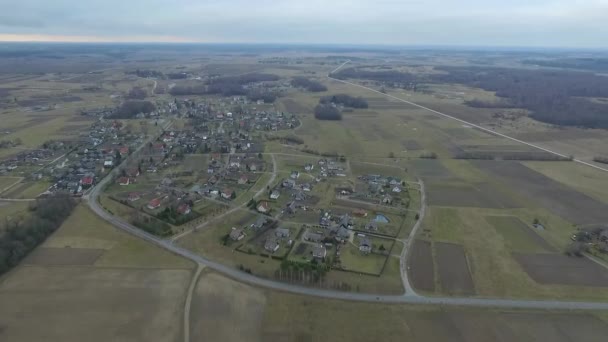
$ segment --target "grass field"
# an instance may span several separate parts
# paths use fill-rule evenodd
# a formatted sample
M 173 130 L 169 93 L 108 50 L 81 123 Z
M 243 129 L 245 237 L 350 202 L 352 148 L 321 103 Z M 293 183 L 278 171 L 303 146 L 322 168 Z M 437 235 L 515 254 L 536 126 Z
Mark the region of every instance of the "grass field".
M 19 182 L 21 178 L 17 177 L 0 177 L 0 194 L 6 190 L 10 187 Z

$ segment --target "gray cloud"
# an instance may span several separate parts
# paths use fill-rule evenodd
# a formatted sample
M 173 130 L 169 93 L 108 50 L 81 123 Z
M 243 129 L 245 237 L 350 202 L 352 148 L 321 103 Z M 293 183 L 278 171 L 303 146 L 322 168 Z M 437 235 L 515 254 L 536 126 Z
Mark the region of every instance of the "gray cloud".
M 210 1 L 201 0 L 0 0 L 0 8 L 7 10 L 0 14 L 0 34 L 71 35 L 104 37 L 124 40 L 130 37 L 177 37 L 188 40 L 208 42 L 278 42 L 301 43 L 423 44 L 540 46 L 607 47 L 605 39 L 608 34 L 608 0 L 485 0 L 375 0 L 332 0 L 283 1 L 259 0 L 255 1 L 237 0 Z

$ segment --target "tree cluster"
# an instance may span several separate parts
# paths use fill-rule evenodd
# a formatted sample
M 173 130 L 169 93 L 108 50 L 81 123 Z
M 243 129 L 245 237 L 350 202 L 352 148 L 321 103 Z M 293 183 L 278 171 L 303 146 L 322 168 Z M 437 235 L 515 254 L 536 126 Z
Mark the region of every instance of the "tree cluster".
M 140 87 L 134 87 L 128 92 L 127 97 L 127 98 L 132 99 L 136 99 L 141 100 L 145 99 L 148 95 L 148 91 Z
M 334 106 L 327 104 L 320 104 L 315 107 L 314 111 L 314 115 L 316 119 L 323 120 L 342 120 L 342 115 L 339 109 Z
M 345 94 L 336 94 L 331 96 L 322 97 L 319 102 L 321 104 L 327 105 L 332 103 L 341 105 L 345 107 L 354 108 L 368 108 L 368 104 L 366 100 L 361 97 L 355 97 Z
M 434 75 L 432 80 L 443 83 L 458 83 L 495 92 L 497 96 L 504 98 L 509 106 L 525 108 L 531 111 L 531 117 L 540 121 L 558 125 L 577 126 L 592 128 L 608 128 L 608 105 L 594 102 L 585 98 L 602 97 L 608 97 L 608 78 L 585 72 L 490 68 L 443 67 L 441 69 L 450 73 Z M 475 101 L 475 105 L 480 106 L 480 101 Z
M 144 78 L 155 78 L 164 79 L 165 77 L 163 73 L 159 71 L 153 70 L 142 70 L 138 69 L 134 71 L 127 72 L 127 74 L 134 75 Z
M 56 195 L 48 198 L 39 199 L 30 206 L 29 210 L 31 215 L 23 221 L 15 221 L 6 223 L 6 230 L 4 234 L 0 236 L 0 275 L 15 266 L 52 233 L 61 226 L 63 222 L 71 213 L 76 205 L 76 201 L 72 197 L 65 195 Z
M 116 110 L 114 114 L 109 117 L 115 119 L 127 119 L 134 118 L 137 114 L 142 113 L 147 114 L 152 112 L 156 110 L 156 106 L 152 102 L 148 101 L 136 100 L 130 100 L 123 102 L 121 106 Z
M 291 82 L 291 85 L 294 87 L 303 88 L 311 92 L 320 92 L 327 91 L 327 87 L 321 83 L 320 82 L 311 80 L 305 77 L 294 77 Z

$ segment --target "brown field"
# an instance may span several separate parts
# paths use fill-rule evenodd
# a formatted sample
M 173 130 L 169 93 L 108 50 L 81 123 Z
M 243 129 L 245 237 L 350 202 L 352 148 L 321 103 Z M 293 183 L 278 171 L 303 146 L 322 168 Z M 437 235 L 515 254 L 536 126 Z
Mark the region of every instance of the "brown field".
M 428 188 L 429 204 L 439 206 L 462 207 L 495 208 L 499 209 L 510 208 L 516 208 L 519 206 L 507 195 L 502 193 L 491 184 L 487 183 L 469 184 L 429 183 L 427 187 Z
M 417 289 L 431 292 L 435 291 L 434 267 L 431 242 L 420 240 L 416 240 L 413 247 L 410 258 L 411 262 L 409 271 L 413 285 Z
M 475 290 L 464 251 L 464 249 L 461 245 L 439 242 L 434 242 L 437 259 L 439 279 L 443 292 L 450 294 L 475 295 Z
M 536 342 L 541 341 L 564 342 L 599 342 L 598 336 L 605 336 L 608 332 L 608 324 L 595 316 L 583 313 L 534 312 L 425 307 L 409 305 L 391 305 L 371 303 L 356 303 L 313 298 L 279 293 L 267 294 L 267 304 L 264 314 L 262 341 L 327 341 L 346 342 L 369 341 L 413 341 L 436 342 L 487 342 L 491 341 L 508 342 Z M 251 339 L 256 340 L 257 336 L 252 336 Z
M 552 284 L 581 286 L 608 287 L 608 270 L 590 260 L 584 258 L 570 257 L 558 254 L 514 254 L 514 257 L 533 280 L 542 284 Z
M 240 283 L 214 273 L 203 273 L 199 279 L 193 296 L 191 310 L 191 341 L 262 341 L 259 337 L 261 333 L 261 327 L 266 301 L 263 291 Z
M 538 203 L 543 207 L 548 209 L 557 215 L 571 222 L 578 224 L 589 224 L 606 222 L 608 219 L 608 206 L 590 197 L 567 186 L 557 182 L 517 162 L 477 161 L 473 161 L 474 165 L 488 173 L 498 177 L 515 192 L 528 197 L 530 201 Z
M 72 248 L 68 247 L 60 248 L 47 248 L 41 247 L 32 252 L 23 262 L 23 264 L 28 265 L 50 266 L 65 265 L 93 265 L 100 256 L 105 252 L 103 249 L 83 248 Z
M 181 334 L 183 302 L 191 271 L 183 270 L 152 270 L 80 267 L 56 267 L 22 266 L 0 279 L 0 328 L 0 341 L 59 341 L 66 342 L 75 341 L 176 341 Z
M 409 151 L 423 150 L 421 149 L 423 149 L 421 145 L 415 140 L 410 139 L 405 141 L 402 144 L 405 149 Z
M 444 179 L 453 178 L 456 176 L 438 160 L 431 160 L 419 159 L 412 162 L 412 167 L 417 175 L 421 177 L 424 181 L 429 180 Z

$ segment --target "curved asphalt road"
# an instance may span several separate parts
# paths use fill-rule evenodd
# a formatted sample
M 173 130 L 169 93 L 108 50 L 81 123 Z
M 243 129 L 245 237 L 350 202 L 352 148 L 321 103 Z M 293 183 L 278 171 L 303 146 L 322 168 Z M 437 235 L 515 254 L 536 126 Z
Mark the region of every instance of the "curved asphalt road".
M 173 244 L 168 240 L 164 240 L 152 235 L 105 211 L 98 202 L 98 197 L 101 189 L 110 181 L 112 177 L 106 177 L 96 186 L 92 190 L 87 197 L 90 208 L 99 216 L 110 223 L 132 235 L 147 241 L 159 247 L 178 255 L 204 265 L 216 271 L 236 280 L 253 285 L 275 290 L 316 297 L 354 301 L 394 303 L 465 306 L 515 308 L 545 309 L 592 310 L 608 310 L 608 303 L 588 302 L 521 300 L 482 298 L 427 297 L 419 295 L 412 291 L 402 295 L 382 295 L 347 292 L 341 292 L 324 289 L 305 287 L 262 278 L 240 271 L 234 267 L 228 266 L 211 260 Z
M 96 185 L 84 199 L 87 200 L 89 206 L 98 216 L 117 227 L 132 235 L 147 241 L 159 247 L 200 264 L 204 265 L 226 276 L 245 283 L 274 290 L 303 295 L 332 299 L 368 302 L 462 306 L 509 308 L 536 309 L 583 310 L 608 310 L 608 303 L 530 300 L 479 298 L 428 297 L 417 294 L 411 287 L 407 278 L 407 270 L 402 276 L 408 290 L 404 295 L 383 295 L 349 292 L 341 292 L 325 289 L 305 287 L 257 277 L 221 263 L 216 262 L 173 244 L 170 240 L 164 240 L 150 234 L 107 212 L 100 206 L 98 199 L 100 192 L 111 179 L 113 173 L 118 172 L 118 166 Z M 412 234 L 406 243 L 406 250 L 402 261 L 404 261 L 412 243 Z M 131 156 L 135 155 L 147 143 L 143 143 Z M 130 157 L 125 159 L 122 163 L 126 163 Z M 401 265 L 402 272 L 405 265 Z

